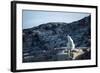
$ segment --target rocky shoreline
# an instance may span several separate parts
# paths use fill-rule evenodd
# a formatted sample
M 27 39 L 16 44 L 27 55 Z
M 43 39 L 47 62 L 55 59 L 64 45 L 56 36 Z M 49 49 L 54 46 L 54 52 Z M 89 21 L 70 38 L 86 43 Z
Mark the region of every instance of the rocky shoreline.
M 78 49 L 80 48 L 75 49 L 77 48 L 71 50 L 70 54 L 67 49 L 64 47 L 62 48 L 55 48 L 54 50 L 50 51 L 37 51 L 39 52 L 35 51 L 34 50 L 34 54 L 35 52 L 39 54 L 37 55 L 31 55 L 27 53 L 24 54 L 24 62 L 35 62 L 48 61 L 59 61 L 72 60 L 82 60 L 91 59 L 91 50 L 89 48 L 83 49 Z

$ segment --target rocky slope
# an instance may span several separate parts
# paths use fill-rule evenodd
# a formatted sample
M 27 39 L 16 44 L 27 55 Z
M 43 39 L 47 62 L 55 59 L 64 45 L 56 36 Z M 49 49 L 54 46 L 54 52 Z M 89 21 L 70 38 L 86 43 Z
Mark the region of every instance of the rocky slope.
M 66 47 L 67 43 L 67 35 L 70 35 L 74 41 L 76 49 L 78 47 L 89 47 L 90 49 L 91 43 L 90 45 L 91 39 L 91 25 L 90 21 L 91 23 L 90 19 L 91 21 L 91 16 L 87 16 L 89 17 L 86 17 L 82 19 L 71 23 L 57 22 L 52 22 L 39 25 L 39 26 L 28 29 L 23 29 L 23 62 L 27 62 L 40 61 L 48 61 L 50 57 L 52 60 L 51 55 L 55 55 L 56 58 L 56 54 L 57 54 L 55 50 L 54 52 L 54 48 Z

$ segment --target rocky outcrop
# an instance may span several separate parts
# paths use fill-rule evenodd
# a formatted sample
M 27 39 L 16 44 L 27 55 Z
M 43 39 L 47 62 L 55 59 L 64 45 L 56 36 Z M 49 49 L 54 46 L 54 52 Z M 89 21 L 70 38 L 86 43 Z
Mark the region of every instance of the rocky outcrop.
M 72 58 L 74 60 L 82 60 L 91 59 L 91 52 L 90 48 L 86 48 L 84 49 L 80 48 L 79 50 L 78 48 L 76 49 L 71 50 Z
M 75 60 L 82 60 L 91 59 L 91 50 L 90 49 L 86 49 L 84 52 L 79 55 L 75 57 Z

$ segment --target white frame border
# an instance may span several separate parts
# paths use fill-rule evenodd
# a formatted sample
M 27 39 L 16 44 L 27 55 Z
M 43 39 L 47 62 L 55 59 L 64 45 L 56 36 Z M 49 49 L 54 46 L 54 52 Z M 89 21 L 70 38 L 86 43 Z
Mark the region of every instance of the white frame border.
M 67 7 L 53 6 L 37 5 L 32 4 L 34 5 L 22 4 L 17 4 L 16 8 L 17 7 L 16 17 L 17 15 L 16 19 L 17 37 L 16 36 L 17 40 L 16 41 L 17 45 L 16 49 L 17 61 L 16 59 L 17 70 L 28 69 L 33 69 L 46 68 L 61 67 L 70 67 L 79 66 L 96 65 L 96 59 L 95 61 L 96 55 L 96 46 L 95 48 L 96 44 L 96 40 L 95 42 L 96 38 L 95 39 L 96 35 L 96 19 L 95 21 L 96 17 L 96 12 L 95 8 L 87 8 L 83 7 L 85 8 L 79 7 L 71 7 L 71 6 L 69 7 L 65 6 Z M 33 10 L 42 10 L 57 11 L 63 11 L 78 12 L 82 12 L 91 13 L 91 22 L 92 20 L 91 25 L 91 37 L 92 35 L 91 40 L 91 50 L 92 48 L 91 53 L 91 60 L 82 60 L 68 61 L 64 61 L 48 62 L 43 62 L 39 63 L 41 62 L 36 63 L 38 62 L 30 63 L 22 63 L 22 9 Z

